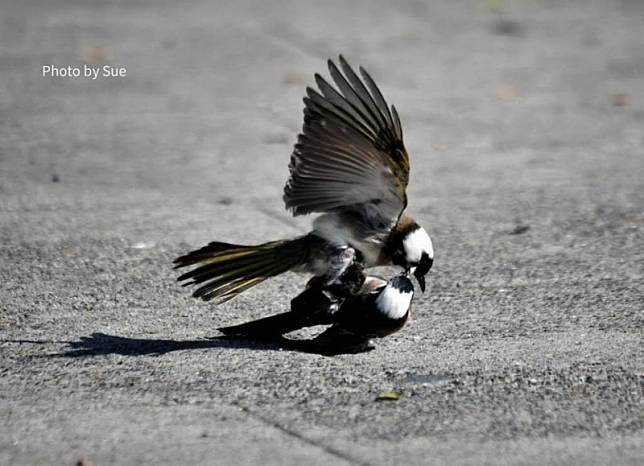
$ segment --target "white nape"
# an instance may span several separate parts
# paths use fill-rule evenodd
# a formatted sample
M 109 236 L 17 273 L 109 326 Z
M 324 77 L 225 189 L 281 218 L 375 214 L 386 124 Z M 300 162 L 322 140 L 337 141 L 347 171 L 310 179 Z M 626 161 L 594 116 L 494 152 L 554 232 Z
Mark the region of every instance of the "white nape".
M 388 284 L 376 299 L 376 305 L 381 312 L 390 318 L 395 319 L 402 318 L 408 311 L 413 294 L 413 291 L 404 292 Z
M 407 236 L 403 241 L 403 245 L 408 262 L 419 262 L 421 259 L 423 251 L 427 253 L 429 257 L 433 259 L 434 254 L 432 242 L 426 231 L 422 228 L 418 228 L 407 235 Z

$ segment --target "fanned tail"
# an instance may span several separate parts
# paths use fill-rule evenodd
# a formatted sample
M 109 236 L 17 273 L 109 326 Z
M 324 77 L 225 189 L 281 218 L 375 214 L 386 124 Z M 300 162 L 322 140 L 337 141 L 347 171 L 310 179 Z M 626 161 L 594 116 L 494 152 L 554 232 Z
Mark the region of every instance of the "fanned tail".
M 213 242 L 202 248 L 175 259 L 175 269 L 193 265 L 200 265 L 177 278 L 179 281 L 190 280 L 185 282 L 183 286 L 203 284 L 193 292 L 193 296 L 206 300 L 216 299 L 221 303 L 229 300 L 244 291 L 262 282 L 268 278 L 281 274 L 305 262 L 308 250 L 308 237 L 304 236 L 293 240 L 275 241 L 254 246 L 247 246 L 218 242 Z

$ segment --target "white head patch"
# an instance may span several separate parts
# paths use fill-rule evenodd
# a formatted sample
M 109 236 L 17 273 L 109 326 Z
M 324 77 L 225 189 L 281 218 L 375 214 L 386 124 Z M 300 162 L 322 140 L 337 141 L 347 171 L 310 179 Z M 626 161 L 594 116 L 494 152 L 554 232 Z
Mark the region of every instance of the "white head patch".
M 420 262 L 423 251 L 427 253 L 429 257 L 433 259 L 434 254 L 432 242 L 426 231 L 422 228 L 418 228 L 407 235 L 403 241 L 403 245 L 408 262 Z
M 395 319 L 402 318 L 407 312 L 409 308 L 411 300 L 413 296 L 413 292 L 404 292 L 388 284 L 380 294 L 376 300 L 376 305 L 381 312 L 390 318 Z

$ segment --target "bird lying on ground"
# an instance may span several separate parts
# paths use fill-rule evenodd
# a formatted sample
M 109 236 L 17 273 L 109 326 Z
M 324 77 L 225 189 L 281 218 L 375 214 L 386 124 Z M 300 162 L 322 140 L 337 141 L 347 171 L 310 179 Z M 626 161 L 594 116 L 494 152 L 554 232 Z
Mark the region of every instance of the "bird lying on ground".
M 430 237 L 405 210 L 407 203 L 406 189 L 409 178 L 409 158 L 404 145 L 400 119 L 394 106 L 389 107 L 372 78 L 363 68 L 359 69 L 361 79 L 340 55 L 340 69 L 329 59 L 328 66 L 337 90 L 318 74 L 314 76 L 320 92 L 308 87 L 304 101 L 304 124 L 290 159 L 290 176 L 284 189 L 284 205 L 295 215 L 322 213 L 313 223 L 313 229 L 310 233 L 293 239 L 273 241 L 253 246 L 214 242 L 175 259 L 175 268 L 197 266 L 177 278 L 185 285 L 199 285 L 192 295 L 207 300 L 226 301 L 271 277 L 290 271 L 309 272 L 326 284 L 332 284 L 355 260 L 368 267 L 394 264 L 413 274 L 424 292 L 426 275 L 432 266 L 434 253 Z
M 305 291 L 292 300 L 290 311 L 233 326 L 220 328 L 219 331 L 227 335 L 234 335 L 262 339 L 279 339 L 293 349 L 329 355 L 343 353 L 356 353 L 373 349 L 370 339 L 382 338 L 395 332 L 403 327 L 409 316 L 414 290 L 412 283 L 407 274 L 403 273 L 388 280 L 374 276 L 366 276 L 357 293 L 350 294 L 344 299 L 339 299 L 327 290 L 314 283 L 309 285 Z M 320 325 L 331 326 L 312 340 L 281 339 L 283 335 L 293 331 Z

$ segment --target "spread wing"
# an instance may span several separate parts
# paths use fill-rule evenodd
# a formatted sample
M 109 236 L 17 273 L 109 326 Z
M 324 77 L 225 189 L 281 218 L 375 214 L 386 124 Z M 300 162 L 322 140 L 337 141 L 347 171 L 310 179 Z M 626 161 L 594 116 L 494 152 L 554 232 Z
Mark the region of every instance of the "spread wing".
M 320 92 L 307 87 L 307 95 L 304 99 L 304 125 L 290 160 L 290 176 L 284 190 L 286 208 L 292 210 L 294 215 L 345 210 L 354 212 L 388 224 L 395 223 L 407 204 L 406 192 L 409 176 L 409 159 L 403 143 L 403 135 L 399 117 L 394 106 L 390 109 L 372 78 L 363 68 L 359 69 L 362 79 L 354 72 L 342 55 L 339 60 L 342 73 L 330 59 L 328 64 L 331 77 L 337 86 L 337 90 L 318 74 L 314 75 Z

